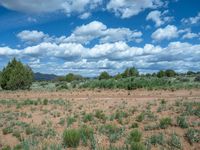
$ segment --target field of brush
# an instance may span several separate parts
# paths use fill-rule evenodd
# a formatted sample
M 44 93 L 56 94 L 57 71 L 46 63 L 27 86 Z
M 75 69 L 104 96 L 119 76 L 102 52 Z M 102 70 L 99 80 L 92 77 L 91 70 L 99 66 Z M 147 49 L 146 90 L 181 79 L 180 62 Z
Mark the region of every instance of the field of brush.
M 91 150 L 136 150 L 173 149 L 196 150 L 200 149 L 200 90 L 195 90 L 179 90 L 175 91 L 163 90 L 152 90 L 154 91 L 140 90 L 129 91 L 123 90 L 82 90 L 72 91 L 68 90 L 60 91 L 23 91 L 9 92 L 0 91 L 0 150 L 61 150 L 68 149 Z

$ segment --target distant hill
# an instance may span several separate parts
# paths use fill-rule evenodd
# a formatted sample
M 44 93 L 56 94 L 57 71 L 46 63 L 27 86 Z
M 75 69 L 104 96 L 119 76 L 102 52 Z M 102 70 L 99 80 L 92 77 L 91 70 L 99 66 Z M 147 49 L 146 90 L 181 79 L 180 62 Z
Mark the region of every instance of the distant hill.
M 59 76 L 52 74 L 45 74 L 37 72 L 38 73 L 34 73 L 34 80 L 37 81 L 48 81 L 53 80 L 59 77 Z

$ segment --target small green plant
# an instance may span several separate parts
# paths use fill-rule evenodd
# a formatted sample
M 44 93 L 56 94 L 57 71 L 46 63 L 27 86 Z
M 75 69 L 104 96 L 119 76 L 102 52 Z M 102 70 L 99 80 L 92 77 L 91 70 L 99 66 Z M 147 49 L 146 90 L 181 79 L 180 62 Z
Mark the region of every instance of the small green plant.
M 48 99 L 44 99 L 43 101 L 43 105 L 47 105 L 48 103 Z
M 130 128 L 138 128 L 138 123 L 135 122 L 131 124 Z
M 21 136 L 20 131 L 15 130 L 14 132 L 13 130 L 13 136 L 14 136 L 18 139 L 19 139 L 20 142 L 21 140 Z
M 185 116 L 178 116 L 177 119 L 177 125 L 178 123 L 179 127 L 184 128 L 188 128 L 188 126 L 189 126 Z
M 106 116 L 102 110 L 96 110 L 95 113 L 95 117 L 99 119 L 101 119 L 105 121 L 106 120 Z
M 117 125 L 111 124 L 104 124 L 106 125 L 102 125 L 99 130 L 99 132 L 103 132 L 102 133 L 107 135 L 108 136 L 110 141 L 113 142 L 114 142 L 120 138 L 122 136 L 124 129 L 116 126 Z
M 127 118 L 128 116 L 128 115 L 125 111 L 119 110 L 117 110 L 115 114 L 115 119 L 121 124 L 122 124 L 123 118 Z
M 143 112 L 136 117 L 136 121 L 141 122 L 144 120 L 145 116 L 144 112 Z
M 170 138 L 169 143 L 170 146 L 175 148 L 180 149 L 182 148 L 182 145 L 179 137 L 177 137 L 179 136 L 175 134 L 175 133 L 173 133 Z
M 85 114 L 83 117 L 83 122 L 88 122 L 93 120 L 93 114 L 89 113 L 90 114 Z
M 141 132 L 137 129 L 135 129 L 131 131 L 129 137 L 128 136 L 128 141 L 129 143 L 136 142 L 140 142 L 142 136 L 142 132 Z
M 196 143 L 200 142 L 200 130 L 195 129 L 191 128 L 189 129 L 188 130 L 186 134 L 186 137 L 190 144 Z
M 172 121 L 172 119 L 168 117 L 164 118 L 163 117 L 160 121 L 160 127 L 161 129 L 165 129 L 169 126 L 171 125 Z
M 149 138 L 149 143 L 154 145 L 158 144 L 163 145 L 164 143 L 164 137 L 162 133 L 157 134 L 153 135 Z
M 13 132 L 13 129 L 10 127 L 4 127 L 6 128 L 2 128 L 4 129 L 2 130 L 4 135 L 8 134 Z
M 94 132 L 92 128 L 87 126 L 84 126 L 80 128 L 80 132 L 81 138 L 82 141 L 85 146 L 88 144 L 88 140 L 91 140 L 93 137 Z
M 139 142 L 132 142 L 131 145 L 131 150 L 146 150 L 145 146 L 143 146 L 145 145 Z
M 80 142 L 81 136 L 80 131 L 76 129 L 68 129 L 64 131 L 63 136 L 63 142 L 64 146 L 68 147 L 72 147 L 74 148 L 78 146 Z
M 144 130 L 146 131 L 155 130 L 159 129 L 159 124 L 151 124 L 153 125 L 148 125 L 144 126 Z
M 74 117 L 68 117 L 67 120 L 67 125 L 68 127 L 72 125 L 76 120 Z
M 1 149 L 4 150 L 12 150 L 10 146 L 5 146 Z
M 65 118 L 60 118 L 59 124 L 63 126 L 65 123 Z

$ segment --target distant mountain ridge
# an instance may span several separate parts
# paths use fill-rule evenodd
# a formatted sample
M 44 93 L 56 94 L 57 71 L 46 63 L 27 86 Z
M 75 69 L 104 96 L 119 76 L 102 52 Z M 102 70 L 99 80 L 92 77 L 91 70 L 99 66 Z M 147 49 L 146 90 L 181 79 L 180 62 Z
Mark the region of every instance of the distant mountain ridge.
M 34 80 L 37 81 L 50 81 L 55 79 L 59 77 L 60 76 L 58 76 L 54 74 L 45 74 L 37 72 L 38 73 L 34 73 Z

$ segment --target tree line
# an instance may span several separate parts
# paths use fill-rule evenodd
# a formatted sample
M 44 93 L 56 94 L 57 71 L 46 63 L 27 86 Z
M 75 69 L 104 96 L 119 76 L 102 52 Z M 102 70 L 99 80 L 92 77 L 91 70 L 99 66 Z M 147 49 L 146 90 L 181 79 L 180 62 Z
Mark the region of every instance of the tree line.
M 29 88 L 31 87 L 32 83 L 34 80 L 34 75 L 32 69 L 28 66 L 19 61 L 14 58 L 7 65 L 7 66 L 3 68 L 2 72 L 0 72 L 0 85 L 2 89 L 7 90 L 30 89 Z M 134 67 L 129 67 L 124 70 L 124 72 L 113 75 L 115 76 L 109 75 L 109 73 L 105 71 L 101 72 L 99 76 L 96 78 L 99 80 L 105 80 L 112 79 L 119 80 L 124 78 L 135 77 L 139 77 L 137 76 L 144 77 L 155 77 L 159 78 L 168 77 L 173 77 L 182 75 L 178 73 L 171 69 L 163 70 L 158 71 L 160 72 L 149 74 L 139 74 L 139 71 Z M 55 80 L 58 81 L 64 81 L 68 82 L 79 81 L 83 81 L 88 79 L 89 78 L 85 78 L 80 75 L 72 74 L 74 73 L 70 73 L 65 76 L 59 77 Z M 196 73 L 191 71 L 187 71 L 186 75 L 191 75 L 200 74 L 199 72 Z M 195 81 L 200 81 L 200 76 L 195 77 Z

